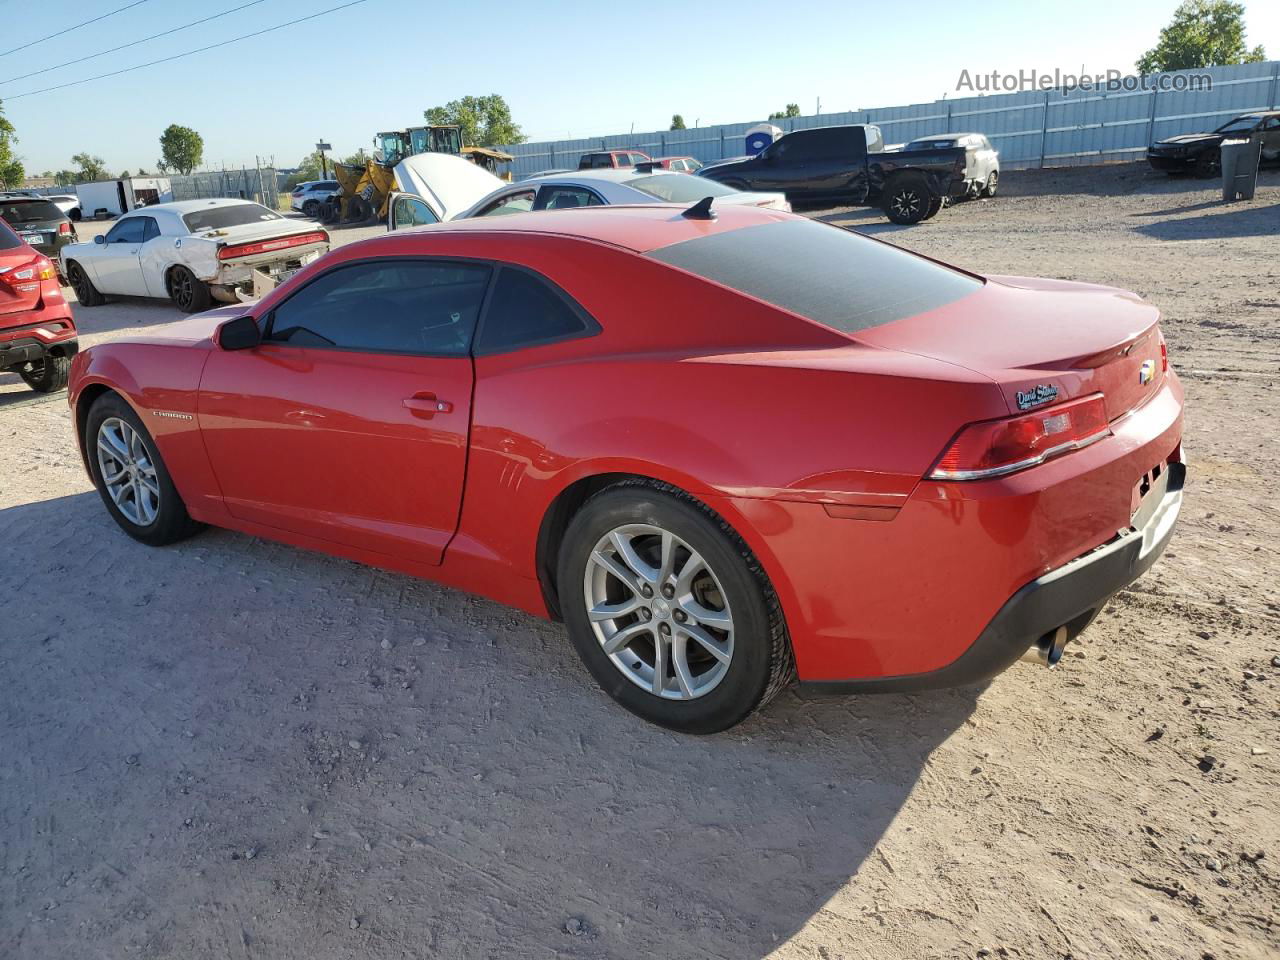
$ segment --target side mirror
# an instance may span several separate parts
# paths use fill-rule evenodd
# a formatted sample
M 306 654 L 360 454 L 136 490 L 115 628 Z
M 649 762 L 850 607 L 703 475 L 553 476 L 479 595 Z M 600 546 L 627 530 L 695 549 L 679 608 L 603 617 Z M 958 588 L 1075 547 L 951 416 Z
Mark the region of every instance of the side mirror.
M 94 237 L 94 242 L 97 244 L 106 244 L 106 238 L 104 234 L 99 234 Z
M 261 343 L 261 332 L 252 316 L 242 316 L 227 321 L 217 328 L 217 342 L 219 347 L 224 350 L 238 350 L 254 348 Z

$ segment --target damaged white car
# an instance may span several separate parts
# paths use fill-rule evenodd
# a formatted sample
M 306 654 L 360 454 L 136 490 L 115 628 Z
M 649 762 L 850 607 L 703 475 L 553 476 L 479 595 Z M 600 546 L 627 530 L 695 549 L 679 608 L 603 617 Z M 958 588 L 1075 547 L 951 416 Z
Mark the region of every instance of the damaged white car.
M 94 242 L 65 245 L 61 251 L 62 269 L 83 307 L 99 305 L 110 295 L 168 298 L 183 312 L 194 313 L 208 309 L 214 301 L 234 303 L 253 298 L 256 273 L 260 289 L 269 288 L 329 251 L 329 233 L 312 223 L 290 220 L 257 203 L 236 199 L 204 199 L 165 203 L 139 208 L 120 217 L 106 234 L 95 237 Z

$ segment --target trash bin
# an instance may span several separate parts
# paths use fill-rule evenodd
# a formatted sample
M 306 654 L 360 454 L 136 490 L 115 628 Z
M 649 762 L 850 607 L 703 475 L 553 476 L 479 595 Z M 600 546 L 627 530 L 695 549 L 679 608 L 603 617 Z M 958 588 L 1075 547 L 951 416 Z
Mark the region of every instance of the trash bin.
M 1224 140 L 1221 145 L 1221 163 L 1223 187 L 1223 201 L 1230 202 L 1239 199 L 1249 200 L 1254 197 L 1261 153 L 1262 141 L 1261 136 L 1255 135 L 1246 140 Z

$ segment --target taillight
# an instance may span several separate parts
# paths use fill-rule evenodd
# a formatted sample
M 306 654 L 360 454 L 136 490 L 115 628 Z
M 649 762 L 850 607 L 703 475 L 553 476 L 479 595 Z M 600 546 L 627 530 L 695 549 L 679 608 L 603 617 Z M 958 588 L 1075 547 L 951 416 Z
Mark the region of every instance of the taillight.
M 216 255 L 220 261 L 270 252 L 308 244 L 327 241 L 328 235 L 322 231 L 317 231 L 288 237 L 264 241 L 229 245 L 221 247 Z
M 1034 466 L 1060 455 L 1083 448 L 1110 434 L 1103 394 L 1100 393 L 1008 419 L 975 423 L 962 429 L 935 464 L 928 476 L 938 480 L 974 480 L 1004 475 Z
M 1167 372 L 1169 368 L 1167 344 L 1164 336 L 1162 332 L 1159 333 L 1159 343 L 1162 366 L 1162 372 Z
M 64 221 L 59 224 L 58 233 L 61 234 L 70 234 L 71 230 L 71 226 L 69 222 Z
M 21 267 L 2 272 L 0 272 L 0 281 L 16 288 L 19 284 L 33 283 L 37 281 L 56 278 L 56 272 L 51 261 L 44 255 L 40 255 Z

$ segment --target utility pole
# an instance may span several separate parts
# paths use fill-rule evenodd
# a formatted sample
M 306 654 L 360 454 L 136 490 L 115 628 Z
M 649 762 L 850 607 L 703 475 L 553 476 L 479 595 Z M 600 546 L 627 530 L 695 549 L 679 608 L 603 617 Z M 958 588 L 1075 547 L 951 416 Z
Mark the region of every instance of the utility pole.
M 819 95 L 816 100 L 815 115 L 820 114 L 821 110 L 821 100 Z
M 316 143 L 316 150 L 320 153 L 320 157 L 322 166 L 322 179 L 328 179 L 327 166 L 325 152 L 332 149 L 330 144 L 322 140 Z

